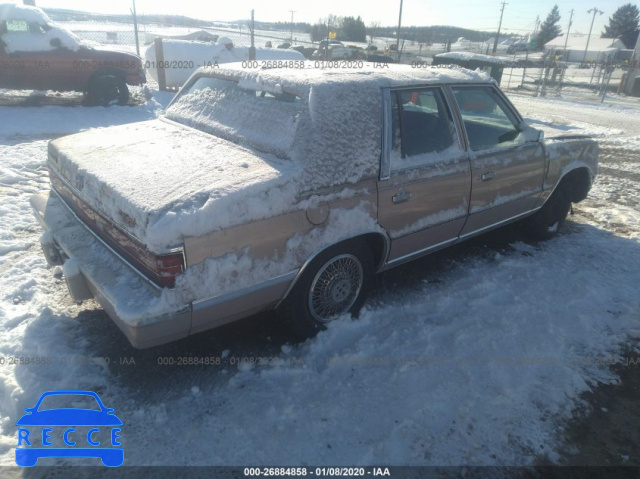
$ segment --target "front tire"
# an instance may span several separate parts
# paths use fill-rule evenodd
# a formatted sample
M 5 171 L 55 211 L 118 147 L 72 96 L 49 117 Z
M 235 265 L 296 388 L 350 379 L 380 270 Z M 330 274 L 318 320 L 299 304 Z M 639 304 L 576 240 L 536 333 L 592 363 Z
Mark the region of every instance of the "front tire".
M 541 208 L 533 215 L 525 220 L 525 229 L 527 234 L 534 239 L 541 240 L 547 240 L 555 236 L 562 227 L 571 208 L 571 191 L 567 184 L 560 184 Z
M 294 332 L 305 338 L 314 336 L 320 331 L 325 329 L 327 324 L 346 312 L 356 317 L 361 308 L 371 285 L 374 269 L 374 256 L 370 248 L 364 243 L 348 242 L 333 247 L 319 254 L 310 264 L 284 302 L 279 311 Z
M 129 91 L 125 81 L 122 77 L 114 74 L 106 74 L 95 77 L 90 83 L 88 93 L 90 104 L 97 106 L 109 106 L 116 103 L 119 105 L 127 105 L 129 98 Z

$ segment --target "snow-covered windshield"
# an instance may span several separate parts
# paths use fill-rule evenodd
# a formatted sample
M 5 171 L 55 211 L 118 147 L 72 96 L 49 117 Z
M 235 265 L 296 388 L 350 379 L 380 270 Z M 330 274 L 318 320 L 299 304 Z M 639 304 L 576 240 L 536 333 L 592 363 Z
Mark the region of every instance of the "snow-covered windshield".
M 243 144 L 285 158 L 289 157 L 303 103 L 301 98 L 296 94 L 284 91 L 280 85 L 268 85 L 252 79 L 237 81 L 206 76 L 200 76 L 191 81 L 168 108 L 166 118 L 234 142 Z

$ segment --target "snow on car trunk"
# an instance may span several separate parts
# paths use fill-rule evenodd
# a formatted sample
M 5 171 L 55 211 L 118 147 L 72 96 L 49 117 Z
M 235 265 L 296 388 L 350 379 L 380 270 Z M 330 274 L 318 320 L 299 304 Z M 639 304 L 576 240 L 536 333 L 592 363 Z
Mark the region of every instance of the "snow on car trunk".
M 156 253 L 164 253 L 166 248 L 180 242 L 184 236 L 194 236 L 244 221 L 266 217 L 284 202 L 294 201 L 286 192 L 285 185 L 296 176 L 297 170 L 295 163 L 266 154 L 259 157 L 249 150 L 210 135 L 164 120 L 153 120 L 111 128 L 108 135 L 104 130 L 94 130 L 51 141 L 49 149 L 49 166 L 66 181 L 85 202 L 114 221 Z M 280 202 L 264 201 L 273 190 L 281 191 Z

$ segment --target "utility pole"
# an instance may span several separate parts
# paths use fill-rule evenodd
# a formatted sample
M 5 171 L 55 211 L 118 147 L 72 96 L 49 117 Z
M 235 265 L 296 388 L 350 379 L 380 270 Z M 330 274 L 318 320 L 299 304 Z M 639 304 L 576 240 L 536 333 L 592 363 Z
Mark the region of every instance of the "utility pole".
M 138 25 L 137 20 L 137 16 L 136 5 L 135 0 L 133 0 L 133 7 L 131 11 L 132 13 L 134 25 L 134 32 L 136 47 L 136 51 L 138 56 L 140 56 L 139 37 Z
M 251 43 L 250 41 L 249 56 L 249 60 L 253 60 L 252 61 L 256 59 L 255 36 L 255 25 L 254 10 L 251 10 L 251 19 L 249 27 L 250 29 L 250 37 Z
M 502 21 L 503 19 L 504 9 L 507 3 L 503 0 L 502 4 L 500 20 L 498 29 L 494 43 L 493 50 L 492 52 L 495 56 L 495 54 L 497 50 L 498 41 L 500 33 Z
M 570 29 L 572 25 L 572 17 L 574 13 L 574 9 L 572 9 L 570 13 L 570 18 L 565 40 L 564 51 L 565 61 L 568 61 L 568 57 L 567 48 L 568 41 Z
M 588 48 L 593 26 L 595 19 L 596 13 L 600 13 L 601 16 L 604 12 L 599 10 L 597 7 L 593 7 L 595 8 L 590 9 L 586 12 L 591 13 L 593 12 L 593 16 L 590 28 L 586 46 L 582 62 L 584 63 L 588 52 Z
M 289 11 L 291 14 L 291 30 L 290 43 L 293 43 L 293 36 L 294 22 L 293 24 L 294 14 L 298 11 L 290 10 Z
M 397 59 L 398 63 L 400 62 L 401 52 L 400 44 L 401 28 L 402 12 L 403 4 L 403 0 L 400 0 L 399 23 L 398 21 L 397 38 L 396 46 L 397 54 Z

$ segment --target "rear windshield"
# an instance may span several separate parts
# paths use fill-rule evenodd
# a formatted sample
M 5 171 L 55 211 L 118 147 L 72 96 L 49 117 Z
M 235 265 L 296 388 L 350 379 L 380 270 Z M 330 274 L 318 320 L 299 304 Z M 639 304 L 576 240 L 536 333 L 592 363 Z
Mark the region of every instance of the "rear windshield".
M 279 85 L 266 85 L 256 82 L 236 81 L 205 76 L 200 76 L 191 81 L 180 93 L 168 109 L 166 117 L 172 120 L 240 144 L 245 144 L 259 150 L 275 154 L 280 157 L 288 158 L 290 152 L 302 106 L 301 98 L 296 94 L 284 91 Z
M 57 394 L 44 397 L 37 411 L 42 411 L 54 409 L 66 409 L 70 408 L 75 409 L 101 410 L 99 405 L 94 397 L 84 394 Z

